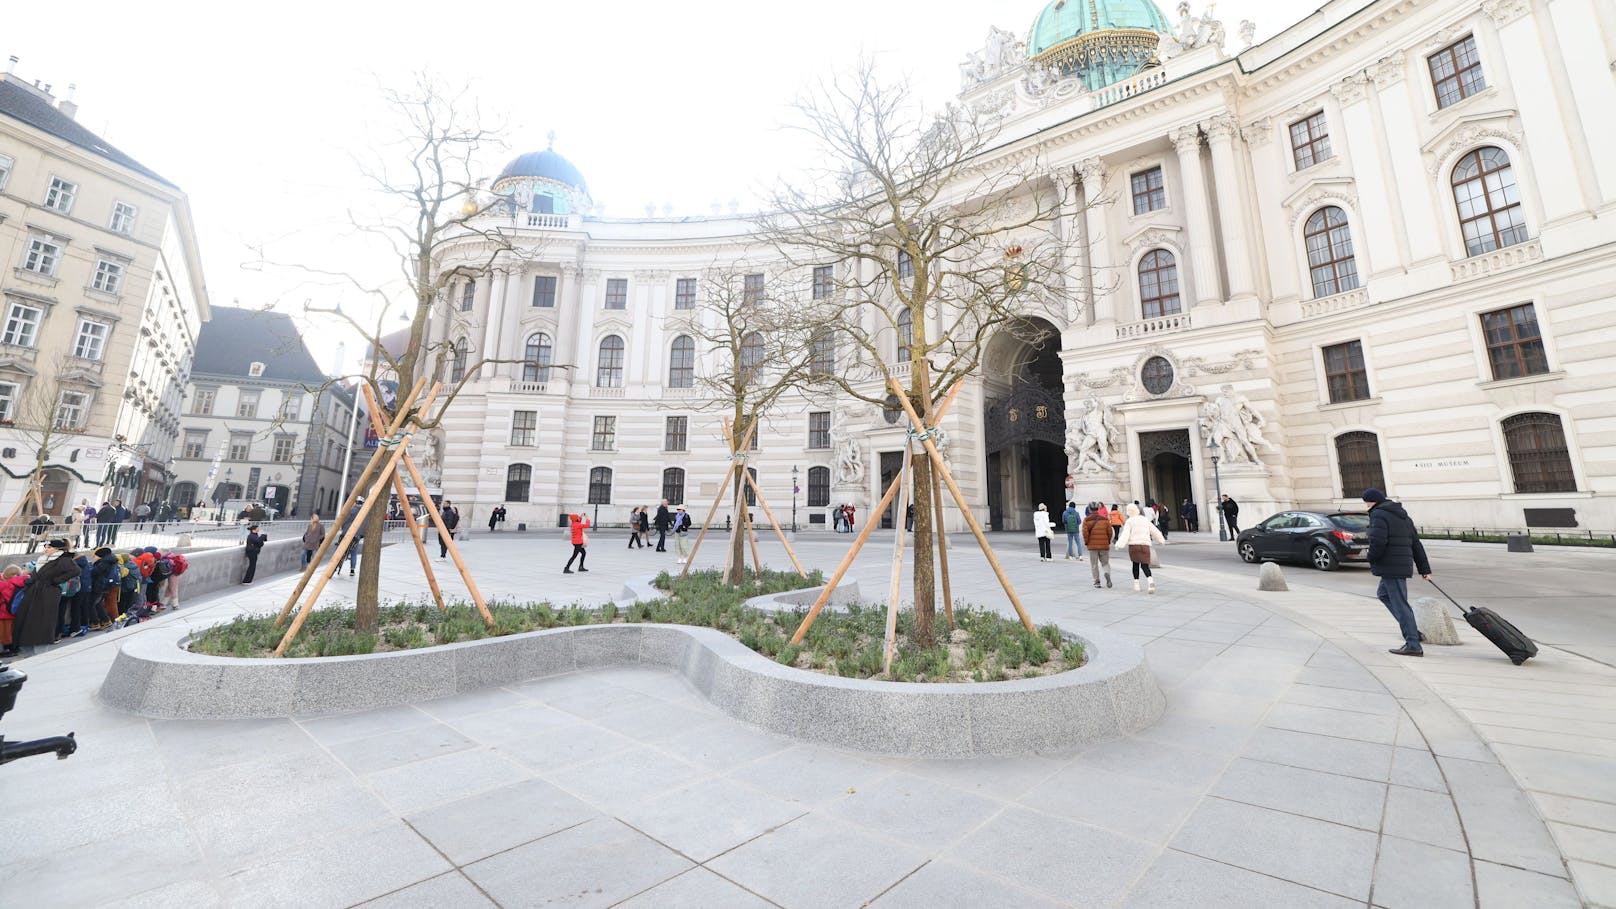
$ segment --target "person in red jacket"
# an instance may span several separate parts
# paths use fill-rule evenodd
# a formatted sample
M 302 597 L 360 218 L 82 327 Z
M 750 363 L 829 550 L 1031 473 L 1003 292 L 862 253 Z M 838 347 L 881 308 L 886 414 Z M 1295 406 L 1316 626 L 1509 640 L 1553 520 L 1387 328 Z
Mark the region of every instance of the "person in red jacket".
M 587 572 L 585 561 L 587 553 L 588 538 L 585 531 L 592 525 L 586 516 L 575 513 L 570 513 L 569 518 L 573 549 L 563 573 L 572 573 L 572 565 L 575 558 L 578 562 L 578 571 Z

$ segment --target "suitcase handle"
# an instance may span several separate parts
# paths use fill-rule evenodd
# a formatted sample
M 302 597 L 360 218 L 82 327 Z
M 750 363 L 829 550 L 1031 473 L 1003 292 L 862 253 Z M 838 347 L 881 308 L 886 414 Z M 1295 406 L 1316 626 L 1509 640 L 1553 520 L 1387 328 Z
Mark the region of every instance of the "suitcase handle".
M 1433 580 L 1427 578 L 1428 582 L 1434 587 L 1458 609 L 1462 618 L 1466 613 L 1466 609 L 1449 595 Z

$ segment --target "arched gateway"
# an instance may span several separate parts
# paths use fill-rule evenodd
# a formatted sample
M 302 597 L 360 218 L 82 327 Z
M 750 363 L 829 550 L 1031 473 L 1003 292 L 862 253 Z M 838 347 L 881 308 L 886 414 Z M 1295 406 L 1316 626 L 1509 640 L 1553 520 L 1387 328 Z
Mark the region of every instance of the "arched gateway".
M 1063 447 L 1066 434 L 1063 369 L 1060 357 L 1060 332 L 1044 319 L 1032 318 L 1000 333 L 989 344 L 984 360 L 983 385 L 985 402 L 984 433 L 986 460 L 986 490 L 991 530 L 1024 529 L 1031 526 L 1031 514 L 1041 502 L 1057 515 L 1064 505 L 1067 458 Z

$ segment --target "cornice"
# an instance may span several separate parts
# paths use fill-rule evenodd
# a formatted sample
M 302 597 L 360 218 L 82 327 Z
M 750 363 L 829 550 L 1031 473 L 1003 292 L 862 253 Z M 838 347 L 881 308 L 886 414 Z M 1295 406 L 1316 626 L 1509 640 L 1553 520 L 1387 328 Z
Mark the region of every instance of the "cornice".
M 1304 73 L 1366 41 L 1382 42 L 1386 29 L 1395 22 L 1420 9 L 1421 0 L 1400 0 L 1385 5 L 1375 13 L 1367 15 L 1352 28 L 1337 33 L 1334 38 L 1318 44 L 1304 53 L 1301 48 L 1292 52 L 1294 59 L 1248 82 L 1243 88 L 1243 94 L 1247 97 L 1267 92 L 1278 86 L 1291 82 Z

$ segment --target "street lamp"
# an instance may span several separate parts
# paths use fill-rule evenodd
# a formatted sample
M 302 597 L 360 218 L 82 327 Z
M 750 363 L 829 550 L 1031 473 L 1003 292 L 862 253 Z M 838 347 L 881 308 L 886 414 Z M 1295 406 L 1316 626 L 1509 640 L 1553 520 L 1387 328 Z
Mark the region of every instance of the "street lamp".
M 1225 515 L 1221 503 L 1222 498 L 1218 448 L 1216 441 L 1212 439 L 1207 439 L 1207 446 L 1214 469 L 1215 487 L 1215 498 L 1213 504 L 1218 516 L 1219 530 L 1219 542 L 1225 542 L 1229 539 L 1225 521 Z
M 792 531 L 794 535 L 798 529 L 797 520 L 797 497 L 800 490 L 798 482 L 799 474 L 799 468 L 795 464 L 792 469 L 793 491 L 792 514 Z

